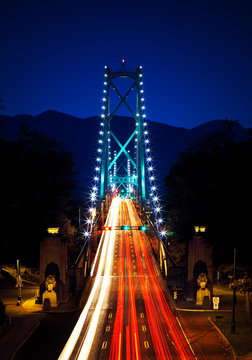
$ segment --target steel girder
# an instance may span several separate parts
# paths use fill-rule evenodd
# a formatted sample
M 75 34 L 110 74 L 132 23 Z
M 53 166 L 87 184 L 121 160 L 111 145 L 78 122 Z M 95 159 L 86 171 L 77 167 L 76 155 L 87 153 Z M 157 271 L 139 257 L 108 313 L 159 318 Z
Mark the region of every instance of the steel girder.
M 109 67 L 105 67 L 105 84 L 103 101 L 104 103 L 103 107 L 104 111 L 102 116 L 104 124 L 103 146 L 101 163 L 100 200 L 102 201 L 109 190 L 109 187 L 114 184 L 117 188 L 121 186 L 125 187 L 125 184 L 130 184 L 135 187 L 136 193 L 143 206 L 146 198 L 145 179 L 144 143 L 143 128 L 143 115 L 140 98 L 141 100 L 142 72 L 141 67 L 137 67 L 136 71 L 127 71 L 123 61 L 120 71 L 111 71 Z M 119 109 L 124 104 L 132 116 L 135 120 L 136 125 L 135 129 L 123 145 L 111 129 L 111 121 Z M 122 174 L 117 174 L 117 172 L 111 176 L 111 172 L 112 168 L 121 157 L 128 159 L 134 171 L 134 175 Z M 116 78 L 128 78 L 132 80 L 132 83 L 125 95 L 121 94 L 114 82 Z M 127 147 L 135 136 L 137 140 L 136 159 L 132 158 L 127 150 Z M 119 150 L 112 161 L 109 155 L 109 143 L 112 137 L 119 148 Z M 110 91 L 113 89 L 119 98 L 119 103 L 111 113 L 110 108 Z M 136 90 L 136 111 L 135 113 L 127 102 L 127 97 L 133 90 Z

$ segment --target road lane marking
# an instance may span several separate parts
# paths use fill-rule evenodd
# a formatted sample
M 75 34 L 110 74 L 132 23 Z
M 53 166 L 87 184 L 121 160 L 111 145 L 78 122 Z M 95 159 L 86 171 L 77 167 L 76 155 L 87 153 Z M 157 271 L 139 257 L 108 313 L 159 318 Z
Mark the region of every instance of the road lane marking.
M 146 339 L 146 341 L 144 341 L 144 345 L 146 349 L 149 349 L 149 343 Z
M 102 345 L 102 349 L 106 349 L 107 347 L 107 341 L 104 341 Z

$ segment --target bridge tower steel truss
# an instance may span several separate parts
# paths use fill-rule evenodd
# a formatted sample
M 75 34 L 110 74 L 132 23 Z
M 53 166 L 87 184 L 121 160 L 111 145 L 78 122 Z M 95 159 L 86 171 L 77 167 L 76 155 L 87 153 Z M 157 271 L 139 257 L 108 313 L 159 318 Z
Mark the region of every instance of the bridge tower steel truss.
M 101 214 L 103 213 L 104 203 L 107 198 L 107 194 L 116 182 L 117 189 L 120 186 L 125 188 L 125 184 L 135 187 L 135 193 L 141 206 L 142 210 L 144 210 L 153 229 L 158 234 L 159 242 L 160 268 L 164 263 L 166 276 L 167 274 L 166 257 L 167 247 L 169 244 L 169 240 L 164 240 L 167 235 L 171 235 L 172 231 L 166 231 L 165 226 L 165 222 L 162 215 L 162 208 L 156 184 L 155 168 L 153 165 L 153 158 L 151 152 L 149 131 L 145 113 L 142 66 L 137 67 L 135 71 L 128 71 L 123 60 L 121 69 L 118 71 L 111 71 L 109 67 L 105 65 L 102 113 L 100 116 L 100 125 L 96 160 L 92 185 L 92 190 L 90 191 L 89 212 L 82 226 L 84 243 L 80 253 L 76 261 L 76 265 L 85 253 L 85 264 L 87 264 L 90 253 L 89 251 L 92 234 Z M 135 120 L 135 129 L 123 145 L 113 132 L 111 128 L 111 121 L 122 104 L 126 106 L 132 116 Z M 116 78 L 128 78 L 132 80 L 132 83 L 125 95 L 122 95 L 115 84 Z M 120 100 L 118 104 L 112 112 L 110 110 L 110 90 L 114 89 Z M 136 111 L 134 112 L 126 100 L 133 89 L 136 89 Z M 134 137 L 137 144 L 135 162 L 126 149 Z M 114 153 L 113 160 L 110 151 L 110 145 L 111 137 L 119 147 L 119 151 Z M 124 154 L 128 162 L 126 166 L 117 165 L 118 159 Z M 116 171 L 122 166 L 126 171 L 125 176 L 119 176 Z M 146 189 L 146 174 L 148 178 L 148 186 Z M 133 167 L 133 172 L 129 168 Z M 112 177 L 112 169 L 114 173 Z
M 105 65 L 103 99 L 103 112 L 101 116 L 102 120 L 101 124 L 104 130 L 100 132 L 103 136 L 102 145 L 102 153 L 100 171 L 100 190 L 99 197 L 101 202 L 105 197 L 106 193 L 113 184 L 117 184 L 117 188 L 121 186 L 125 187 L 125 184 L 130 184 L 135 187 L 137 196 L 143 207 L 146 199 L 145 172 L 144 146 L 143 124 L 145 116 L 144 111 L 144 107 L 141 100 L 143 91 L 142 86 L 142 67 L 140 66 L 133 72 L 126 69 L 124 61 L 120 70 L 118 71 L 111 71 L 109 67 Z M 124 144 L 122 144 L 111 129 L 111 121 L 123 103 L 127 108 L 131 115 L 135 120 L 136 126 L 133 132 Z M 126 173 L 125 176 L 110 175 L 111 170 L 120 157 L 121 156 L 126 156 L 134 170 L 133 174 Z M 132 83 L 125 95 L 122 95 L 114 81 L 116 78 L 128 78 L 132 80 Z M 126 149 L 129 144 L 134 138 L 137 139 L 136 162 L 131 156 Z M 110 93 L 113 89 L 120 99 L 119 103 L 111 113 L 110 110 Z M 120 149 L 119 151 L 113 159 L 109 155 L 109 143 L 112 137 Z M 136 110 L 135 113 L 127 101 L 127 98 L 134 88 L 136 91 Z

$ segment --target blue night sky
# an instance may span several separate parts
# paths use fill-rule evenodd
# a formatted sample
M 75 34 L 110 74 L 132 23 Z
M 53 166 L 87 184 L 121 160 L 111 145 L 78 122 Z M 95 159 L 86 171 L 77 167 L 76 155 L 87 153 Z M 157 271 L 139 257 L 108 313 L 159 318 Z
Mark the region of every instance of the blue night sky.
M 47 110 L 56 110 L 83 118 L 101 113 L 104 65 L 110 65 L 112 70 L 120 67 L 122 58 L 126 59 L 126 68 L 135 69 L 137 65 L 143 65 L 146 113 L 148 119 L 186 128 L 191 128 L 205 122 L 216 119 L 228 119 L 237 120 L 245 127 L 252 127 L 252 0 L 187 0 L 145 1 L 49 0 L 1 0 L 0 21 L 1 52 L 0 61 L 0 91 L 6 107 L 2 114 L 14 115 L 23 113 L 35 115 Z

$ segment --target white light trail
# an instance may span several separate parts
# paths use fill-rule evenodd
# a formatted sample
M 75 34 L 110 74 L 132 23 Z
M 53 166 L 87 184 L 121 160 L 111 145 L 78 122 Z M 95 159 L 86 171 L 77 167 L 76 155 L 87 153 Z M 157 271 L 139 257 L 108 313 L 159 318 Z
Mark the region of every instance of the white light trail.
M 97 271 L 97 274 L 90 294 L 87 302 L 79 318 L 77 323 L 64 348 L 58 359 L 59 360 L 68 360 L 72 353 L 86 319 L 89 310 L 92 303 L 97 292 L 100 281 L 102 278 L 102 283 L 99 298 L 94 311 L 82 348 L 78 358 L 85 359 L 88 357 L 91 347 L 95 333 L 98 322 L 99 314 L 105 295 L 109 281 L 109 276 L 111 268 L 114 245 L 115 233 L 113 232 L 108 232 L 103 231 L 101 243 L 104 237 L 101 255 Z M 108 217 L 108 221 L 105 222 L 110 226 L 116 225 L 117 216 L 119 209 L 120 198 L 113 198 Z M 105 260 L 106 262 L 104 277 L 100 277 L 104 268 Z
M 108 231 L 105 236 L 105 243 L 109 243 L 106 258 L 105 270 L 100 293 L 98 301 L 90 323 L 89 328 L 84 341 L 82 345 L 82 348 L 78 356 L 78 360 L 84 360 L 88 358 L 94 338 L 98 323 L 100 313 L 103 302 L 110 283 L 110 279 L 109 276 L 111 272 L 111 268 L 113 257 L 114 248 L 115 240 L 115 233 L 113 230 L 112 232 Z M 116 203 L 117 206 L 114 206 L 113 211 L 112 225 L 116 225 L 117 216 L 118 212 L 118 206 L 121 199 L 117 198 Z

